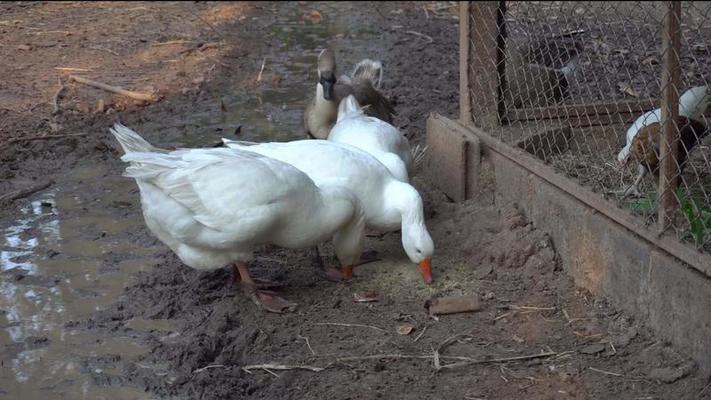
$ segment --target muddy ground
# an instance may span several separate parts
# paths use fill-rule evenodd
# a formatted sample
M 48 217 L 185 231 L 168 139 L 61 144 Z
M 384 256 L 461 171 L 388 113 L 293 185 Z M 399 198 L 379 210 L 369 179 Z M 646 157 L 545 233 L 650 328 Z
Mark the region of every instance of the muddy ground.
M 263 249 L 251 267 L 255 275 L 283 283 L 283 295 L 300 304 L 295 314 L 266 315 L 231 285 L 228 270 L 200 273 L 186 267 L 143 226 L 136 184 L 120 177 L 123 166 L 107 128 L 118 119 L 162 147 L 213 144 L 222 136 L 259 140 L 286 140 L 301 137 L 300 115 L 313 86 L 315 58 L 320 48 L 331 42 L 344 68 L 363 57 L 380 58 L 385 63 L 385 90 L 397 103 L 396 124 L 415 142 L 423 141 L 426 116 L 431 111 L 456 116 L 458 95 L 457 10 L 446 3 L 331 4 L 314 3 L 199 3 L 2 3 L 0 65 L 4 72 L 0 87 L 0 191 L 6 193 L 48 181 L 48 188 L 3 205 L 2 226 L 0 309 L 2 355 L 0 397 L 9 398 L 323 399 L 404 398 L 410 399 L 709 398 L 708 379 L 689 358 L 649 332 L 640 317 L 619 313 L 600 299 L 576 288 L 564 273 L 550 238 L 526 221 L 515 205 L 496 202 L 492 191 L 483 191 L 477 199 L 457 205 L 416 178 L 427 204 L 428 224 L 438 250 L 434 260 L 435 284 L 426 287 L 401 250 L 399 233 L 368 237 L 367 247 L 376 251 L 381 260 L 358 268 L 353 282 L 335 285 L 317 277 L 308 252 Z M 423 305 L 432 296 L 475 294 L 481 298 L 482 311 L 431 319 Z M 163 96 L 157 103 L 142 105 L 67 81 L 69 73 Z M 244 366 L 267 363 L 325 368 L 320 370 L 264 368 L 245 371 Z M 372 290 L 380 295 L 378 302 L 354 303 L 352 294 Z M 58 76 L 66 86 L 58 98 L 59 113 L 52 115 Z M 482 363 L 450 367 L 456 360 L 446 357 L 470 357 Z M 543 354 L 549 355 L 515 362 L 491 360 Z M 409 335 L 399 335 L 396 329 L 407 323 L 414 327 Z M 385 354 L 391 357 L 343 360 Z M 48 135 L 85 135 L 47 139 Z

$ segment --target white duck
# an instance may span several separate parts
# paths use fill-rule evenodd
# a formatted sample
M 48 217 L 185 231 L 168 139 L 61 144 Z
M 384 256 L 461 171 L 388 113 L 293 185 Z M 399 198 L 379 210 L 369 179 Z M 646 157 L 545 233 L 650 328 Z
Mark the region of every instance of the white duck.
M 679 98 L 679 115 L 691 119 L 699 119 L 711 102 L 711 90 L 706 86 L 698 86 L 687 90 Z M 626 144 L 619 152 L 617 158 L 618 162 L 622 168 L 626 168 L 632 158 L 631 147 L 634 139 L 638 133 L 643 127 L 656 123 L 661 122 L 661 109 L 658 108 L 647 112 L 638 117 L 628 129 L 626 133 Z M 638 174 L 633 184 L 618 192 L 624 196 L 633 195 L 640 196 L 638 186 L 648 170 L 641 163 L 638 166 Z
M 243 286 L 251 292 L 253 300 L 269 311 L 282 312 L 296 306 L 268 292 L 257 290 L 245 264 L 251 259 L 253 250 L 259 245 L 272 244 L 288 248 L 308 248 L 333 237 L 336 253 L 346 271 L 359 260 L 364 241 L 364 215 L 358 198 L 350 191 L 341 187 L 324 185 L 317 187 L 311 179 L 299 170 L 283 162 L 250 152 L 224 148 L 198 149 L 185 149 L 168 152 L 154 147 L 129 128 L 116 123 L 111 131 L 126 153 L 121 159 L 130 163 L 124 175 L 135 179 L 139 187 L 144 218 L 151 232 L 175 252 L 186 265 L 196 269 L 217 269 L 232 263 L 242 281 Z
M 390 172 L 394 177 L 403 182 L 409 182 L 409 178 L 413 175 L 415 166 L 422 158 L 424 151 L 420 151 L 418 146 L 412 149 L 407 138 L 393 125 L 377 118 L 366 115 L 354 95 L 349 95 L 339 103 L 337 122 L 331 130 L 328 137 L 329 141 L 346 144 L 356 147 L 372 155 L 387 167 Z
M 301 140 L 283 143 L 258 143 L 240 142 L 222 139 L 226 146 L 258 153 L 290 164 L 304 172 L 319 186 L 342 186 L 354 193 L 360 200 L 364 210 L 367 226 L 380 230 L 390 230 L 401 229 L 403 248 L 412 262 L 419 264 L 421 274 L 426 283 L 432 283 L 431 260 L 434 250 L 434 244 L 425 225 L 422 199 L 414 187 L 393 177 L 385 166 L 368 153 L 348 145 L 322 140 Z

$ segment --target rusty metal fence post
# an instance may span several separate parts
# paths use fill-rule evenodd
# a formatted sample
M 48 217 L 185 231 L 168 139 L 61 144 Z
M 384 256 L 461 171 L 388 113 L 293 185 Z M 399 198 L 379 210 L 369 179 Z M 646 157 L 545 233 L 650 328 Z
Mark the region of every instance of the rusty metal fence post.
M 677 124 L 679 113 L 679 96 L 678 89 L 680 85 L 680 63 L 679 56 L 681 45 L 680 25 L 681 9 L 681 1 L 667 1 L 666 6 L 666 14 L 664 18 L 664 27 L 662 31 L 662 50 L 663 58 L 662 83 L 661 119 L 662 127 L 661 143 L 659 148 L 661 165 L 659 177 L 658 227 L 660 234 L 672 223 L 677 202 L 674 193 L 680 173 L 677 157 L 680 138 L 679 126 Z

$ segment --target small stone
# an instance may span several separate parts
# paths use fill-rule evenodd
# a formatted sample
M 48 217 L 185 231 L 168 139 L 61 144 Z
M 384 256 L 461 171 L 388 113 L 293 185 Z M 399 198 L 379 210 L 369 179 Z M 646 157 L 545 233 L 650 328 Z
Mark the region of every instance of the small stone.
M 663 368 L 657 368 L 650 371 L 648 375 L 650 379 L 657 380 L 666 383 L 672 383 L 688 375 L 693 372 L 696 366 L 694 362 L 691 361 L 676 368 L 669 367 Z
M 477 268 L 474 274 L 477 279 L 482 279 L 484 278 L 493 272 L 493 267 L 491 264 L 486 264 Z
M 368 291 L 359 293 L 355 293 L 353 294 L 354 300 L 354 302 L 359 303 L 374 302 L 379 301 L 379 297 L 378 292 L 370 290 L 372 291 Z
M 414 327 L 412 324 L 406 323 L 397 327 L 397 333 L 400 335 L 408 335 L 413 331 Z

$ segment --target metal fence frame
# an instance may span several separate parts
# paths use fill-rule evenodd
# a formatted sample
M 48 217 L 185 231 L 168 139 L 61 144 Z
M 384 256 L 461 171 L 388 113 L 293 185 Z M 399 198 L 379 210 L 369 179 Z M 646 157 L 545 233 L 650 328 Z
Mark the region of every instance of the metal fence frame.
M 490 134 L 510 120 L 522 121 L 527 119 L 538 120 L 577 117 L 577 121 L 570 123 L 574 126 L 603 125 L 618 123 L 629 123 L 642 113 L 660 106 L 662 131 L 660 149 L 659 200 L 657 224 L 654 230 L 644 226 L 633 216 L 604 199 L 566 179 L 554 183 L 562 189 L 653 243 L 659 248 L 696 267 L 711 277 L 711 265 L 702 268 L 698 262 L 709 257 L 664 233 L 672 222 L 677 202 L 673 188 L 680 174 L 679 164 L 673 155 L 680 140 L 679 128 L 674 121 L 678 115 L 678 107 L 680 79 L 681 15 L 681 2 L 669 1 L 663 2 L 666 9 L 660 42 L 662 46 L 662 92 L 659 100 L 643 99 L 632 101 L 565 106 L 553 106 L 507 110 L 504 104 L 504 90 L 506 83 L 505 47 L 506 43 L 506 1 L 486 1 L 481 2 L 460 2 L 460 122 L 464 125 L 481 131 L 485 144 L 534 173 L 544 166 L 542 162 L 534 157 L 527 157 L 514 150 L 516 146 L 503 142 Z M 542 137 L 529 137 L 517 144 L 523 148 Z M 472 101 L 472 93 L 476 93 L 476 101 Z M 546 144 L 555 147 L 555 142 Z M 546 132 L 550 141 L 550 132 Z

